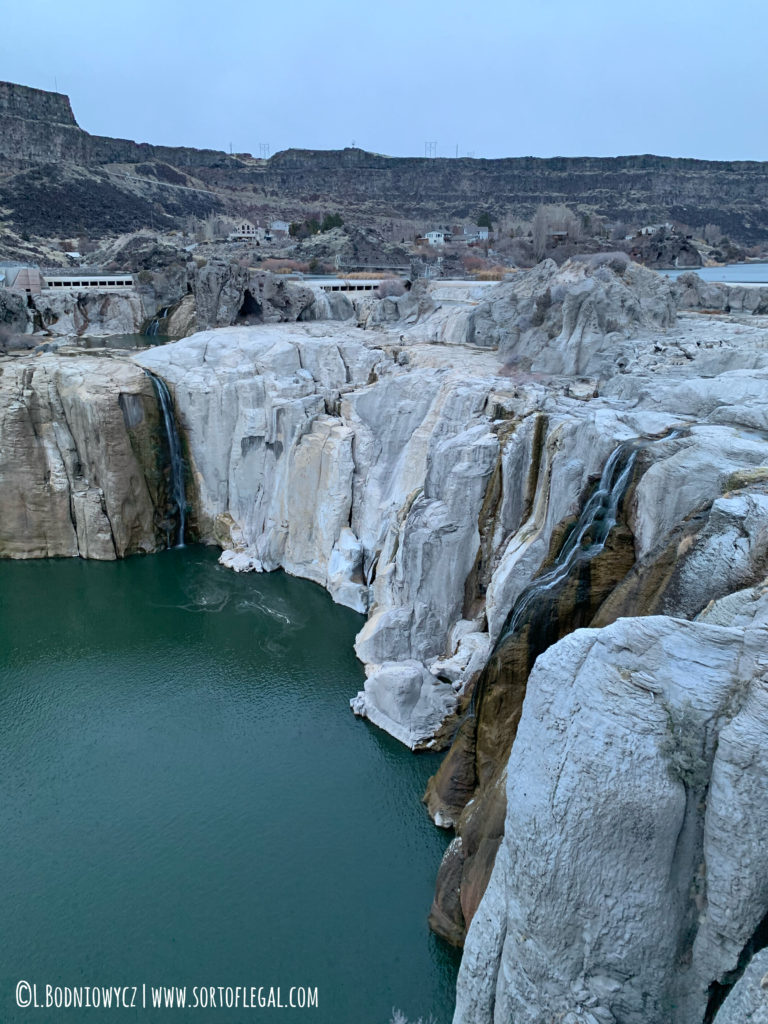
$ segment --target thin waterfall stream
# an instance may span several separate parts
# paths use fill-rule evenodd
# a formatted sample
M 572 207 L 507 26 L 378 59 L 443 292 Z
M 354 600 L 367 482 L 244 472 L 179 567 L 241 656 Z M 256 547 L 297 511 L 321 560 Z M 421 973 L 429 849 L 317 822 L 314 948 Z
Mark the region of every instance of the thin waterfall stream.
M 514 604 L 493 649 L 497 651 L 507 638 L 515 633 L 530 607 L 539 596 L 556 589 L 571 573 L 578 563 L 589 561 L 604 550 L 607 539 L 617 520 L 618 508 L 629 483 L 637 457 L 638 447 L 637 442 L 622 442 L 613 451 L 606 462 L 597 488 L 585 504 L 577 522 L 561 549 L 551 569 L 533 580 L 523 589 Z
M 178 521 L 178 539 L 174 546 L 169 539 L 168 546 L 184 547 L 186 515 L 186 499 L 184 465 L 180 440 L 171 395 L 165 382 L 159 377 L 146 370 L 153 383 L 162 413 L 170 457 L 171 497 L 177 509 Z
M 154 317 L 152 319 L 144 332 L 144 336 L 157 336 L 159 333 L 159 329 L 161 321 L 166 319 L 168 316 L 172 307 L 170 305 L 162 308 L 158 314 Z
M 590 562 L 602 553 L 617 522 L 620 507 L 631 481 L 640 450 L 652 444 L 673 439 L 679 432 L 674 432 L 657 439 L 638 438 L 621 442 L 613 450 L 606 461 L 597 487 L 587 500 L 573 528 L 565 540 L 551 567 L 528 583 L 515 599 L 491 652 L 488 666 L 503 655 L 502 650 L 509 644 L 515 644 L 528 623 L 536 636 L 529 641 L 529 669 L 535 658 L 557 639 L 582 623 L 575 621 L 564 631 L 549 620 L 563 587 Z M 466 718 L 475 716 L 484 690 L 486 671 L 472 696 Z

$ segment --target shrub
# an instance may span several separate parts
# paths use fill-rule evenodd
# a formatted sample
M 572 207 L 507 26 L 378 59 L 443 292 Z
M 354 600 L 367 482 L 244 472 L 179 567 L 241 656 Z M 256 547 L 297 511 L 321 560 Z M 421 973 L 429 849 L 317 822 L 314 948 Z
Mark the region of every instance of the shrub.
M 276 274 L 305 273 L 309 271 L 309 264 L 290 259 L 284 259 L 270 258 L 263 261 L 259 268 Z
M 474 279 L 481 281 L 500 281 L 505 278 L 507 271 L 505 267 L 492 267 L 471 272 Z
M 399 279 L 386 279 L 381 282 L 377 290 L 377 294 L 379 298 L 391 297 L 395 297 L 403 295 L 406 289 L 403 281 Z
M 488 268 L 488 262 L 481 257 L 476 255 L 466 255 L 461 259 L 465 270 L 469 273 L 484 270 Z
M 348 279 L 352 280 L 357 279 L 386 278 L 398 278 L 395 273 L 388 271 L 377 273 L 372 270 L 370 271 L 358 271 L 343 273 L 337 275 L 343 279 Z
M 338 213 L 326 213 L 323 219 L 320 229 L 323 232 L 331 230 L 334 228 L 343 226 L 343 220 Z

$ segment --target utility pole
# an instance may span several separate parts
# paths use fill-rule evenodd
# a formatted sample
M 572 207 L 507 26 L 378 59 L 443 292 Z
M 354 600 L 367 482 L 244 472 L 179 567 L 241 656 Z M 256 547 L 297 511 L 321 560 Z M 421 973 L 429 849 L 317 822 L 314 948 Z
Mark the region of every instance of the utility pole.
M 425 158 L 436 158 L 437 141 L 425 141 Z
M 270 147 L 269 143 L 265 143 L 261 142 L 263 143 L 259 143 L 259 150 L 260 158 L 264 159 L 268 159 L 270 155 Z

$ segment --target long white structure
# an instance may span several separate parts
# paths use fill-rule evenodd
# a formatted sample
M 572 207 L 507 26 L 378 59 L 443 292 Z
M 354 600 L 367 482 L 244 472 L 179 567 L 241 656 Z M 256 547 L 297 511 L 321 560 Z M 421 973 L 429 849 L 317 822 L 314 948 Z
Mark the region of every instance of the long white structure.
M 90 290 L 95 289 L 102 290 L 130 289 L 134 287 L 134 280 L 132 274 L 94 274 L 80 271 L 76 273 L 46 275 L 43 281 L 43 291 L 56 290 Z

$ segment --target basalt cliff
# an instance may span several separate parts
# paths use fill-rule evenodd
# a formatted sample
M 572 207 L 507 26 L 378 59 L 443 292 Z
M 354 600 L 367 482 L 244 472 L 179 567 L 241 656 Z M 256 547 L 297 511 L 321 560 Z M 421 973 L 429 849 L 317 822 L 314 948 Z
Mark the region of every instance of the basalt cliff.
M 0 178 L 5 219 L 18 230 L 42 235 L 122 232 L 144 227 L 179 227 L 185 217 L 205 215 L 215 210 L 250 211 L 256 216 L 301 220 L 316 209 L 319 195 L 350 222 L 373 224 L 401 218 L 448 223 L 474 216 L 480 209 L 494 216 L 529 220 L 540 204 L 564 204 L 581 211 L 631 223 L 679 222 L 700 227 L 712 222 L 743 245 L 768 239 L 768 221 L 762 199 L 768 178 L 768 164 L 759 162 L 716 162 L 647 155 L 600 158 L 423 159 L 389 157 L 352 148 L 341 151 L 287 150 L 264 161 L 242 154 L 153 145 L 91 135 L 78 126 L 67 96 L 0 82 Z
M 176 537 L 183 503 L 188 538 L 220 545 L 222 563 L 240 571 L 286 570 L 324 585 L 336 600 L 367 615 L 355 647 L 367 673 L 364 691 L 350 696 L 352 708 L 411 747 L 447 750 L 424 798 L 436 823 L 456 831 L 438 875 L 430 923 L 446 939 L 465 946 L 457 993 L 456 1023 L 560 1020 L 575 1024 L 727 1024 L 757 1001 L 768 928 L 768 867 L 764 850 L 768 721 L 765 643 L 768 632 L 768 330 L 759 289 L 710 289 L 693 276 L 675 284 L 618 256 L 545 263 L 498 286 L 432 283 L 398 297 L 333 299 L 319 291 L 296 297 L 261 322 L 209 329 L 132 356 L 65 349 L 10 355 L 0 361 L 0 554 L 12 557 L 63 555 L 109 558 L 156 550 Z M 185 499 L 178 499 L 154 376 L 168 386 L 183 451 Z M 255 282 L 230 279 L 227 309 L 242 309 Z

